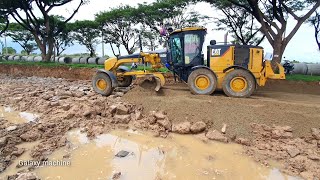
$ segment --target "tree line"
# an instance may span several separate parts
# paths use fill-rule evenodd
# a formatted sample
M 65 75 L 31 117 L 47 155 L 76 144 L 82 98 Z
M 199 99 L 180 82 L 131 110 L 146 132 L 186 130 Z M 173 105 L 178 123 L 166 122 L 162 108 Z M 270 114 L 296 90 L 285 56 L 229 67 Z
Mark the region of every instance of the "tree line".
M 146 3 L 138 4 L 134 7 L 124 5 L 105 11 L 97 13 L 94 20 L 86 20 L 71 22 L 71 20 L 81 7 L 89 2 L 85 0 L 2 0 L 0 3 L 0 33 L 5 33 L 21 46 L 28 55 L 37 48 L 40 49 L 43 59 L 49 61 L 53 54 L 59 55 L 75 42 L 85 46 L 90 53 L 90 56 L 95 56 L 96 46 L 103 41 L 111 47 L 114 55 L 119 55 L 120 47 L 124 47 L 128 54 L 131 54 L 138 49 L 138 40 L 141 35 L 142 45 L 152 51 L 162 45 L 165 40 L 159 34 L 161 28 L 169 26 L 174 28 L 180 28 L 190 26 L 205 25 L 206 22 L 214 22 L 217 30 L 224 30 L 229 32 L 232 36 L 235 44 L 252 45 L 258 45 L 265 39 L 270 43 L 274 50 L 274 62 L 280 62 L 286 47 L 303 23 L 308 22 L 314 26 L 315 30 L 315 38 L 320 50 L 319 39 L 319 13 L 315 13 L 320 4 L 320 0 L 204 0 L 161 0 L 148 4 Z M 69 17 L 54 16 L 50 15 L 52 9 L 63 6 L 67 6 L 72 2 L 78 2 L 78 4 Z M 190 4 L 194 4 L 199 2 L 208 2 L 217 10 L 205 16 L 198 13 L 190 8 Z M 295 20 L 294 28 L 289 31 L 287 27 L 289 17 Z M 40 18 L 33 13 L 37 10 L 42 13 Z M 8 17 L 12 18 L 14 22 L 9 22 Z M 216 12 L 221 12 L 218 16 Z

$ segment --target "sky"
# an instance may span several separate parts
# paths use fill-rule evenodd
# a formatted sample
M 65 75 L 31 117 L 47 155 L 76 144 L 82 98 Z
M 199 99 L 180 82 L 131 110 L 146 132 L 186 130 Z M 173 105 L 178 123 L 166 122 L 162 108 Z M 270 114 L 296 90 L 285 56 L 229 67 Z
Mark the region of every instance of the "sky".
M 284 54 L 285 59 L 292 60 L 297 60 L 301 62 L 307 62 L 320 63 L 320 52 L 317 48 L 316 42 L 314 38 L 314 31 L 313 27 L 308 24 L 303 24 L 296 34 L 289 43 Z M 116 7 L 122 4 L 124 5 L 129 4 L 127 5 L 135 6 L 139 3 L 145 2 L 150 3 L 155 0 L 109 0 L 105 1 L 101 0 L 90 0 L 89 3 L 81 7 L 78 13 L 74 17 L 73 21 L 78 20 L 93 20 L 95 16 L 98 12 L 105 11 L 109 10 L 111 8 Z M 225 32 L 215 30 L 215 23 L 210 23 L 205 26 L 208 30 L 208 34 L 207 34 L 203 52 L 206 52 L 206 46 L 209 45 L 210 40 L 215 40 L 218 42 L 223 42 Z M 192 8 L 201 14 L 206 15 L 211 17 L 215 16 L 219 16 L 219 13 L 207 3 L 199 3 Z M 79 1 L 80 0 L 76 0 L 65 7 L 56 8 L 52 12 L 53 14 L 60 15 L 66 17 L 70 16 L 73 9 L 75 9 Z M 68 48 L 64 53 L 69 54 L 80 53 L 87 52 L 86 48 L 76 43 L 74 46 Z M 260 46 L 264 47 L 266 52 L 272 53 L 272 48 L 266 39 Z M 8 46 L 13 46 L 19 53 L 22 49 L 19 45 L 11 42 L 10 38 L 7 38 Z M 109 45 L 105 45 L 105 55 L 113 56 L 111 49 Z M 288 23 L 288 32 L 294 27 L 295 21 L 289 18 Z M 100 56 L 102 55 L 102 46 L 100 43 L 97 47 L 96 53 Z M 125 50 L 123 48 L 121 51 L 123 56 L 125 54 Z M 228 36 L 228 41 L 231 41 L 231 35 Z M 1 40 L 3 41 L 3 37 Z

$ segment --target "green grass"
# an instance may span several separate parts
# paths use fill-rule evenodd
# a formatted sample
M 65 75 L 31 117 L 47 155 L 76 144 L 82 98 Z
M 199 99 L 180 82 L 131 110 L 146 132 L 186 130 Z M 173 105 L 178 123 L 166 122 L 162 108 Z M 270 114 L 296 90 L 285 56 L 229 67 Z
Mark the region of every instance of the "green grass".
M 286 80 L 293 81 L 299 81 L 312 82 L 316 82 L 320 81 L 320 76 L 316 76 L 304 75 L 300 75 L 297 74 L 293 75 L 286 75 Z
M 6 61 L 0 60 L 0 66 L 1 64 L 16 65 L 33 66 L 51 67 L 63 67 L 80 68 L 104 68 L 104 65 L 86 64 L 63 64 L 52 62 L 31 62 L 13 61 Z M 159 71 L 165 73 L 170 71 L 166 68 L 160 68 Z M 138 66 L 138 68 L 134 70 L 144 70 L 144 66 Z M 145 70 L 152 71 L 152 68 L 147 66 Z M 126 66 L 130 68 L 132 67 L 130 66 Z

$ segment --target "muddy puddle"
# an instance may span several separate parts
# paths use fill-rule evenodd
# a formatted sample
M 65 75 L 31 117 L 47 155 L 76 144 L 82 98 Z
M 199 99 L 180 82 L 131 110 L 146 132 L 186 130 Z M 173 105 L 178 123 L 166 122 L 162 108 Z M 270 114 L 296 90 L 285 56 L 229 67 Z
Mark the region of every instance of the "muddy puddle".
M 28 123 L 29 122 L 37 121 L 39 116 L 36 114 L 25 112 L 20 112 L 14 111 L 11 107 L 5 106 L 0 106 L 0 119 L 4 118 L 6 120 L 11 123 L 16 124 Z
M 58 150 L 49 156 L 48 162 L 35 170 L 36 174 L 42 179 L 48 180 L 63 179 L 108 179 L 117 178 L 125 180 L 138 179 L 198 179 L 251 179 L 290 180 L 299 179 L 279 173 L 281 172 L 275 168 L 267 168 L 254 162 L 251 158 L 242 154 L 242 146 L 235 144 L 225 144 L 214 142 L 203 143 L 200 139 L 192 136 L 176 135 L 170 135 L 167 139 L 157 138 L 147 133 L 141 133 L 134 131 L 115 131 L 109 134 L 101 135 L 90 141 L 86 136 L 78 130 L 68 133 L 68 139 L 71 143 L 66 147 Z M 16 163 L 3 173 L 5 174 L 14 174 Z M 28 161 L 28 155 L 25 155 L 17 160 L 24 161 Z M 119 154 L 126 157 L 115 157 Z

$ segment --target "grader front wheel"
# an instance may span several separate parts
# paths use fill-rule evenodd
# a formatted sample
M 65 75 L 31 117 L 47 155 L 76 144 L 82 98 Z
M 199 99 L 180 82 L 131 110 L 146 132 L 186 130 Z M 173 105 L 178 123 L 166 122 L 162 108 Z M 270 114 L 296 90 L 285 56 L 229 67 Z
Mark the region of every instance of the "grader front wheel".
M 236 69 L 227 74 L 223 81 L 223 85 L 222 83 L 224 93 L 228 96 L 231 97 L 236 97 L 241 98 L 248 97 L 254 92 L 255 88 L 255 80 L 253 76 L 248 72 L 244 70 L 240 69 Z
M 93 78 L 92 83 L 94 90 L 98 93 L 104 96 L 109 96 L 112 92 L 113 91 L 112 82 L 110 78 L 107 74 L 103 73 L 97 73 Z
M 217 85 L 217 80 L 215 76 L 210 70 L 206 69 L 196 69 L 189 75 L 188 80 L 188 84 L 189 88 L 193 94 L 204 95 L 208 95 L 212 94 L 215 90 Z

